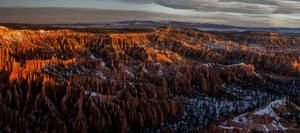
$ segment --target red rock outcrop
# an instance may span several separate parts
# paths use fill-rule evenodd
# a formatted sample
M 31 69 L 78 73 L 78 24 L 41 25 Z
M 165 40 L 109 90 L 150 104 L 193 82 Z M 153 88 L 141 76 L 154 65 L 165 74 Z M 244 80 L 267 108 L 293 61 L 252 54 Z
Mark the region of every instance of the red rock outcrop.
M 162 129 L 167 132 L 173 132 L 171 128 L 162 127 L 162 123 L 172 124 L 182 119 L 185 111 L 183 98 L 177 98 L 181 96 L 190 97 L 196 96 L 200 93 L 205 93 L 212 97 L 235 99 L 234 95 L 227 92 L 225 84 L 241 87 L 245 90 L 259 88 L 274 89 L 263 79 L 262 74 L 269 73 L 293 77 L 299 77 L 299 53 L 280 52 L 276 53 L 255 51 L 246 45 L 239 43 L 259 43 L 259 45 L 266 45 L 270 43 L 277 46 L 286 46 L 292 40 L 282 37 L 276 33 L 260 33 L 248 33 L 252 36 L 246 39 L 244 35 L 232 35 L 178 28 L 157 28 L 154 32 L 144 33 L 108 34 L 81 33 L 68 30 L 37 31 L 29 30 L 13 30 L 0 27 L 0 132 L 135 132 L 152 131 L 156 129 Z

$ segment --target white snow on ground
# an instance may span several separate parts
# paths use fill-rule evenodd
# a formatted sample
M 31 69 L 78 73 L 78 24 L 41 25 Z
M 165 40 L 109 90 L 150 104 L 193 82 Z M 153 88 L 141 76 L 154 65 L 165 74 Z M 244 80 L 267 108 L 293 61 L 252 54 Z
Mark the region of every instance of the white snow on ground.
M 158 76 L 162 76 L 164 74 L 162 70 L 159 70 L 157 73 Z
M 283 101 L 281 98 L 280 100 L 276 100 L 267 105 L 265 108 L 257 110 L 253 113 L 256 115 L 268 115 L 275 118 L 275 119 L 279 120 L 280 118 L 275 112 L 273 109 L 273 108 L 277 108 L 279 106 L 284 106 L 286 105 L 286 101 Z
M 300 107 L 298 106 L 296 106 L 296 110 L 299 110 L 300 112 Z
M 287 127 L 283 126 L 283 125 L 280 120 L 281 120 L 280 116 L 274 110 L 276 107 L 277 109 L 283 107 L 283 109 L 287 106 L 288 102 L 286 99 L 280 99 L 271 102 L 263 107 L 252 112 L 242 114 L 232 119 L 231 121 L 239 125 L 247 125 L 251 127 L 249 128 L 256 128 L 261 127 L 260 129 L 256 129 L 266 132 L 275 131 L 284 131 L 290 129 L 291 129 L 291 127 Z M 270 123 L 261 124 L 261 125 L 253 121 L 253 117 L 261 116 L 263 117 L 263 116 L 267 115 L 275 119 Z M 238 127 L 234 127 L 231 125 L 226 125 L 228 124 L 226 120 L 224 123 L 219 126 L 219 128 L 225 129 L 227 130 L 238 129 Z M 294 104 L 292 103 L 290 103 L 288 104 L 294 106 L 296 110 L 300 111 L 300 108 Z M 284 112 L 288 114 L 290 113 L 288 109 L 285 110 L 288 112 Z
M 131 76 L 133 79 L 135 76 L 135 75 L 127 70 L 124 71 Z
M 248 113 L 240 115 L 236 117 L 231 121 L 238 123 L 239 122 L 245 123 L 246 121 L 247 123 L 247 118 L 245 117 Z
M 204 64 L 201 64 L 208 67 L 209 66 L 217 66 L 228 67 L 239 66 L 246 65 L 244 63 L 240 63 L 236 64 L 226 65 L 215 63 L 208 63 Z
M 232 127 L 228 127 L 221 125 L 222 126 L 218 126 L 221 128 L 231 130 L 235 129 L 237 127 L 230 126 Z
M 274 130 L 279 130 L 278 126 L 276 124 L 278 123 L 276 121 L 272 121 L 272 126 L 276 129 Z
M 264 128 L 266 132 L 267 132 L 271 131 L 266 127 L 268 126 L 264 125 Z
M 102 62 L 101 65 L 102 67 L 106 67 L 106 63 L 104 62 Z
M 102 79 L 107 80 L 107 77 L 102 73 L 98 71 L 94 74 L 101 77 Z
M 179 131 L 179 133 L 182 129 L 186 130 L 201 129 L 206 128 L 211 121 L 211 119 L 218 120 L 223 116 L 230 116 L 230 114 L 234 114 L 237 112 L 244 112 L 250 108 L 256 107 L 264 104 L 274 100 L 266 93 L 258 90 L 252 91 L 254 90 L 247 90 L 237 87 L 230 86 L 225 84 L 226 89 L 231 89 L 231 92 L 236 94 L 237 98 L 242 100 L 238 100 L 232 101 L 233 100 L 214 98 L 209 96 L 205 94 L 200 94 L 196 97 L 188 98 L 186 99 L 187 103 L 183 104 L 185 111 L 183 117 L 184 118 L 175 124 L 167 125 L 173 128 L 175 132 Z M 245 122 L 248 120 L 242 114 L 239 118 L 234 119 L 237 121 L 241 121 Z M 227 127 L 224 123 L 223 127 L 233 128 L 229 126 Z M 178 97 L 174 96 L 174 99 L 178 99 Z
M 87 95 L 91 94 L 90 95 L 94 97 L 99 96 L 101 96 L 101 94 L 96 92 L 85 90 L 85 94 Z
M 279 127 L 283 130 L 287 130 L 289 128 L 283 127 L 281 123 L 278 123 L 277 127 Z
M 97 58 L 93 55 L 93 54 L 89 57 L 94 60 Z
M 212 42 L 213 43 L 207 43 L 207 47 L 211 49 L 219 49 L 226 50 L 227 45 L 225 44 L 216 43 Z
M 178 72 L 176 75 L 177 78 L 180 78 L 184 76 L 182 73 Z
M 149 71 L 147 69 L 143 68 L 143 70 L 145 73 L 149 73 Z
M 160 62 L 156 62 L 156 63 L 153 64 L 155 65 L 161 65 L 161 63 Z

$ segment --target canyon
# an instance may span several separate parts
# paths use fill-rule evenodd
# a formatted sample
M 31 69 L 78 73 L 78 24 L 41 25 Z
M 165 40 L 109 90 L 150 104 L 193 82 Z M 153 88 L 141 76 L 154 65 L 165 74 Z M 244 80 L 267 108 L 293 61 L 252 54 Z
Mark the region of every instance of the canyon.
M 190 28 L 182 28 L 165 26 L 148 29 L 124 31 L 116 29 L 103 32 L 99 29 L 88 30 L 71 28 L 47 29 L 38 27 L 21 29 L 1 26 L 0 32 L 0 132 L 252 132 L 300 132 L 300 34 L 294 33 L 282 33 L 270 31 L 206 31 Z

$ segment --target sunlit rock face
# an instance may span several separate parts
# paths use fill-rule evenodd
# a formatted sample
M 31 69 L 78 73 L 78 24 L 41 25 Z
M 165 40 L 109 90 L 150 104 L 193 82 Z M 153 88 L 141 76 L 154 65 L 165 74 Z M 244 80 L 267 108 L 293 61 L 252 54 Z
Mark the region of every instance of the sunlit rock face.
M 284 35 L 273 32 L 207 32 L 190 29 L 163 27 L 141 32 L 132 31 L 124 33 L 109 31 L 105 32 L 69 30 L 44 29 L 32 30 L 28 29 L 19 30 L 0 27 L 0 131 L 7 132 L 154 132 L 166 131 L 181 132 L 224 129 L 233 127 L 246 132 L 250 129 L 256 129 L 260 131 L 282 131 L 299 128 L 299 122 L 290 115 L 299 112 L 300 76 L 299 65 L 300 61 L 299 42 L 299 35 Z M 229 119 L 217 127 L 215 122 L 238 114 L 243 114 L 243 118 Z M 254 113 L 265 109 L 269 111 L 260 115 Z M 286 98 L 275 102 L 271 102 L 282 97 Z M 270 101 L 269 105 L 259 108 Z M 244 126 L 246 121 L 251 126 Z

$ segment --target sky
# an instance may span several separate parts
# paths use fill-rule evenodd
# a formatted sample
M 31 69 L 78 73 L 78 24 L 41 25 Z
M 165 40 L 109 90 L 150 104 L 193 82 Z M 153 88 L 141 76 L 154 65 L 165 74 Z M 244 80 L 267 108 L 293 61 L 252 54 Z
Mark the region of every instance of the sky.
M 223 24 L 228 25 L 252 27 L 300 27 L 300 0 L 0 0 L 0 23 L 12 22 L 25 23 L 79 23 L 100 23 L 121 21 L 142 20 L 165 21 L 178 21 L 204 23 Z

